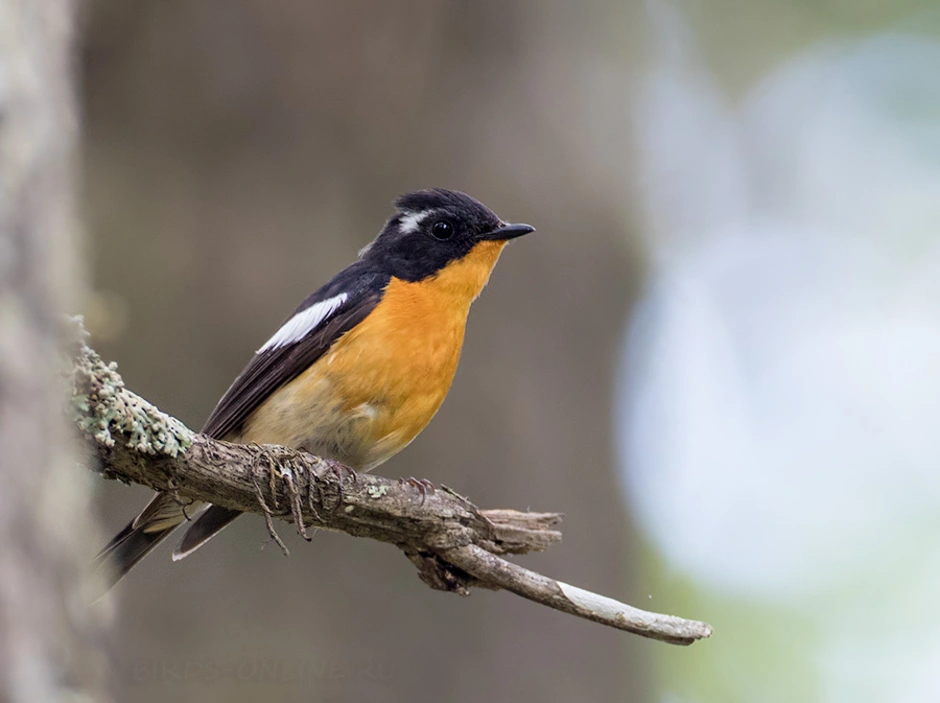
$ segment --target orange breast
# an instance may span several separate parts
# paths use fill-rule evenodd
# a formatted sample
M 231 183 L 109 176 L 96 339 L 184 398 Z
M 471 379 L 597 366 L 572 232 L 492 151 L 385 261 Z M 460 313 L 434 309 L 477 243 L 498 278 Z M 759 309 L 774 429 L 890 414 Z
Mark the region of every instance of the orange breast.
M 264 443 L 282 443 L 343 461 L 353 467 L 370 470 L 404 448 L 429 423 L 448 393 L 459 360 L 469 308 L 486 283 L 505 243 L 483 242 L 460 261 L 452 262 L 434 277 L 415 283 L 392 278 L 379 305 L 363 322 L 340 338 L 313 366 L 271 396 L 247 422 L 240 440 Z

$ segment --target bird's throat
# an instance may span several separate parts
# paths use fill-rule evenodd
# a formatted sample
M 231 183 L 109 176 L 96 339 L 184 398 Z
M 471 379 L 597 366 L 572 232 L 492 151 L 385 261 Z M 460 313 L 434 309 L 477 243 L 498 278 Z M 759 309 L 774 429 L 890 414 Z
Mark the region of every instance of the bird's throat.
M 465 256 L 448 264 L 436 274 L 416 284 L 427 288 L 429 292 L 455 306 L 462 304 L 469 306 L 479 295 L 486 285 L 503 249 L 507 242 L 503 241 L 484 241 L 476 244 Z

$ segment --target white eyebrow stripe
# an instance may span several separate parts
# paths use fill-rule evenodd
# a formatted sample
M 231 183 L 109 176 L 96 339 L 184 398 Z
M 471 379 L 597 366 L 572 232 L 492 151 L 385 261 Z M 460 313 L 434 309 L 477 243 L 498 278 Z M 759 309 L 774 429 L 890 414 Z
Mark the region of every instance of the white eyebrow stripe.
M 259 349 L 258 353 L 279 348 L 300 340 L 318 327 L 321 323 L 332 315 L 348 298 L 348 293 L 341 294 L 319 302 L 297 313 L 292 317 Z
M 405 234 L 413 232 L 417 230 L 422 221 L 434 212 L 434 210 L 425 210 L 420 212 L 409 212 L 402 216 L 399 227 L 399 232 Z

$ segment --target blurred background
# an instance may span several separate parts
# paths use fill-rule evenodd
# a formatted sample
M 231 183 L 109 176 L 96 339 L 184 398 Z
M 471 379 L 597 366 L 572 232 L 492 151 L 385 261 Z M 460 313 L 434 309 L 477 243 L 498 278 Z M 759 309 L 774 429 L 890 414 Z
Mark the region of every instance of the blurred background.
M 481 506 L 565 511 L 564 543 L 523 563 L 554 577 L 651 609 L 709 620 L 717 634 L 692 648 L 671 648 L 558 614 L 506 594 L 475 592 L 467 600 L 427 590 L 396 549 L 329 533 L 306 544 L 282 526 L 293 556 L 285 560 L 257 518 L 240 521 L 193 558 L 172 565 L 165 547 L 141 563 L 101 606 L 115 610 L 110 647 L 116 700 L 341 701 L 937 701 L 940 695 L 939 435 L 934 426 L 940 403 L 940 16 L 923 1 L 683 0 L 679 2 L 314 2 L 310 0 L 92 0 L 86 4 L 81 55 L 84 213 L 94 293 L 84 306 L 96 349 L 118 363 L 128 386 L 197 429 L 244 363 L 300 300 L 348 263 L 380 229 L 398 193 L 434 185 L 466 190 L 509 220 L 531 222 L 539 232 L 510 246 L 471 315 L 463 359 L 445 407 L 416 442 L 379 470 L 384 474 L 423 476 L 468 495 Z M 149 498 L 144 489 L 101 482 L 99 506 L 107 534 L 121 528 Z

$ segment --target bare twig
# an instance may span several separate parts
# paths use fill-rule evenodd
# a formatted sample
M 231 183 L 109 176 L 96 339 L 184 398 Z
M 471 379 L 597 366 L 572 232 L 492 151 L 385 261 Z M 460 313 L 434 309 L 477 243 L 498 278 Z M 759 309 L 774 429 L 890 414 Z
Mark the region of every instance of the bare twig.
M 501 588 L 554 609 L 632 633 L 674 644 L 686 645 L 711 635 L 711 627 L 705 623 L 641 610 L 607 597 L 547 577 L 507 561 L 473 544 L 446 550 L 442 556 L 450 563 L 476 577 L 487 586 Z
M 470 587 L 504 589 L 566 613 L 672 644 L 688 644 L 711 635 L 710 625 L 642 610 L 549 578 L 504 560 L 500 555 L 541 551 L 560 540 L 560 514 L 505 510 L 483 511 L 446 486 L 438 490 L 423 480 L 398 481 L 371 474 L 360 475 L 339 464 L 283 447 L 229 444 L 198 435 L 125 388 L 113 364 L 108 366 L 81 341 L 76 350 L 71 378 L 73 420 L 89 440 L 105 476 L 164 490 L 172 489 L 183 499 L 201 500 L 236 510 L 264 515 L 274 536 L 272 517 L 293 522 L 302 534 L 308 525 L 396 544 L 417 567 L 422 580 L 433 588 L 467 594 Z

